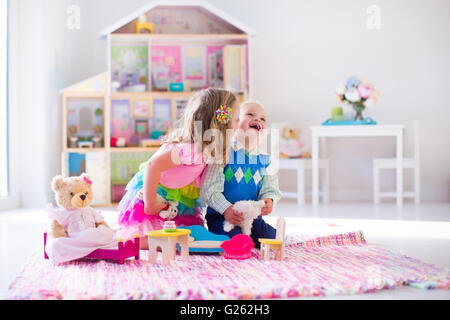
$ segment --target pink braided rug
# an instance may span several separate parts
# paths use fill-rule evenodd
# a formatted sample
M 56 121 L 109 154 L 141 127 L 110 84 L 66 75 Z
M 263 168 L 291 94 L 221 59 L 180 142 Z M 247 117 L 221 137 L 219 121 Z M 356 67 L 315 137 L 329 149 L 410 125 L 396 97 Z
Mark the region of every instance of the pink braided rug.
M 128 260 L 122 265 L 105 261 L 80 260 L 53 267 L 48 260 L 44 260 L 41 252 L 31 256 L 9 288 L 7 299 L 259 299 L 351 294 L 364 293 L 406 285 L 430 289 L 449 289 L 449 271 L 365 242 L 362 231 L 358 231 L 306 239 L 301 236 L 289 236 L 286 248 L 284 261 L 260 261 L 258 250 L 254 249 L 249 260 L 229 260 L 217 255 L 190 255 L 190 261 L 184 262 L 178 254 L 172 267 L 162 265 L 160 253 L 156 265 L 147 262 L 147 251 L 141 251 L 141 261 Z

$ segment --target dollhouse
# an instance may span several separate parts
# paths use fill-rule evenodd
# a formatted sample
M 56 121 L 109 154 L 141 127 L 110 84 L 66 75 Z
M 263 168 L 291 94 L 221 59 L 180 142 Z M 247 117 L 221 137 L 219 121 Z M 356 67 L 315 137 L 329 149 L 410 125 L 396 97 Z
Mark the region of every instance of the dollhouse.
M 63 136 L 62 167 L 63 175 L 70 176 L 86 172 L 95 183 L 93 206 L 116 205 L 123 195 L 126 184 L 137 171 L 140 163 L 146 161 L 160 147 L 160 138 L 174 127 L 190 97 L 197 90 L 213 86 L 225 88 L 234 91 L 241 101 L 251 98 L 250 57 L 252 30 L 226 13 L 203 1 L 154 1 L 102 31 L 100 35 L 107 41 L 107 71 L 84 81 L 62 90 L 63 124 Z

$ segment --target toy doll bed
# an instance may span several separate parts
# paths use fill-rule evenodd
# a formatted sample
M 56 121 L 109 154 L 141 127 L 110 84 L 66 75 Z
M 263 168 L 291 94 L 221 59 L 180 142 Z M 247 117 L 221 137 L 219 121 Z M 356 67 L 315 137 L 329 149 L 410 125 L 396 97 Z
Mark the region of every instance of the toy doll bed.
M 129 240 L 125 242 L 121 239 L 119 240 L 117 249 L 98 249 L 94 251 L 88 255 L 82 258 L 102 259 L 107 260 L 116 260 L 120 264 L 124 264 L 125 259 L 132 257 L 139 261 L 140 256 L 140 252 L 139 235 L 136 235 L 135 240 Z M 45 250 L 47 241 L 47 232 L 44 232 L 44 258 L 47 259 L 49 258 Z

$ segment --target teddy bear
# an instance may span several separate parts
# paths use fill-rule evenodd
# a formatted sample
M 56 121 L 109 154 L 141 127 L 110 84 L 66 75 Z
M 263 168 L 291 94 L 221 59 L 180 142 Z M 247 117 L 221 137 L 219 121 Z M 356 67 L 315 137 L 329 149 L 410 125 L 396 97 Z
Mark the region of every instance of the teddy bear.
M 89 225 L 97 227 L 100 225 L 104 225 L 105 227 L 110 228 L 101 216 L 96 217 L 93 209 L 89 205 L 93 197 L 92 182 L 86 174 L 82 174 L 81 176 L 64 178 L 60 175 L 54 177 L 51 184 L 51 188 L 55 195 L 56 204 L 65 211 L 69 211 L 77 209 L 79 210 L 84 209 L 83 216 L 84 219 L 89 216 L 86 221 L 88 225 L 93 219 L 97 218 L 98 222 Z M 55 238 L 60 237 L 65 237 L 70 236 L 69 231 L 71 234 L 74 230 L 74 226 L 69 225 L 65 229 L 57 219 L 52 219 L 50 230 L 50 235 Z
M 165 208 L 159 212 L 159 216 L 164 219 L 168 220 L 172 220 L 177 216 L 178 212 L 178 204 L 180 204 L 176 201 L 168 201 L 158 194 L 157 195 L 157 201 L 163 204 L 167 204 Z M 144 199 L 143 194 L 143 189 L 139 190 L 137 195 L 139 199 L 143 200 Z
M 265 206 L 264 200 L 255 201 L 249 200 L 241 200 L 243 201 L 238 201 L 233 205 L 233 209 L 239 212 L 243 213 L 243 219 L 240 224 L 237 225 L 241 227 L 242 233 L 246 235 L 250 235 L 253 222 L 261 213 L 261 209 Z M 224 223 L 224 231 L 229 232 L 236 226 L 231 223 L 225 220 Z
M 285 158 L 298 158 L 302 157 L 304 151 L 303 148 L 303 144 L 300 138 L 301 129 L 295 127 L 291 125 L 284 125 L 281 130 L 280 145 L 280 157 Z
M 46 246 L 47 253 L 54 264 L 65 262 L 86 256 L 91 252 L 100 248 L 105 249 L 117 246 L 117 241 L 115 237 L 115 232 L 108 226 L 100 212 L 89 206 L 93 198 L 92 182 L 87 174 L 83 174 L 80 176 L 63 178 L 59 175 L 54 177 L 51 183 L 51 189 L 55 194 L 55 198 L 58 208 L 54 208 L 51 204 L 47 204 L 47 208 L 48 215 L 51 220 L 50 233 L 50 240 Z

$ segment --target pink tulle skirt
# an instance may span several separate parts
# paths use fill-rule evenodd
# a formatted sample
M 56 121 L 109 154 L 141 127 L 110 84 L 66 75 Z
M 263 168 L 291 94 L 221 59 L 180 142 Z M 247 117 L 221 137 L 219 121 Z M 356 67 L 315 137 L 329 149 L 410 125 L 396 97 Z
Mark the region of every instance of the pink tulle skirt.
M 117 233 L 119 237 L 126 239 L 134 238 L 138 233 L 140 237 L 144 237 L 148 231 L 163 229 L 163 225 L 166 220 L 157 215 L 147 215 L 144 211 L 144 202 L 139 199 L 135 199 L 125 210 L 121 210 L 118 222 L 120 226 L 120 229 Z M 204 219 L 200 208 L 194 208 L 195 214 L 178 215 L 172 220 L 176 223 L 177 227 L 195 225 L 204 225 Z

